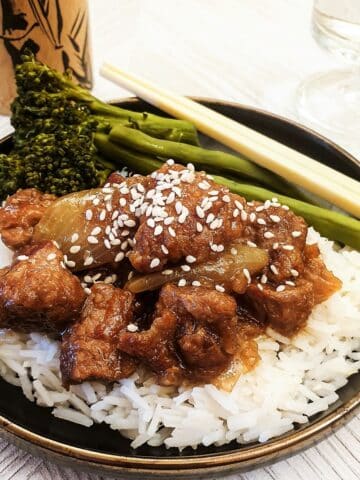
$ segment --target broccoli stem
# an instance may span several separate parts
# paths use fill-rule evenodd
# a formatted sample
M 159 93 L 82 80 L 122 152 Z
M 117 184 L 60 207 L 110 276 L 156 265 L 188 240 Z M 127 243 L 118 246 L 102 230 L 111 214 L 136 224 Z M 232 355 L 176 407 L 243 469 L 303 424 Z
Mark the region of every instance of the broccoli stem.
M 135 151 L 132 151 L 114 143 L 109 141 L 108 135 L 101 133 L 96 133 L 94 136 L 94 143 L 99 152 L 108 159 L 116 164 L 120 167 L 126 166 L 132 171 L 146 175 L 161 167 L 162 163 L 159 161 Z
M 193 145 L 199 145 L 199 141 L 196 128 L 189 122 L 182 120 L 168 118 L 145 112 L 138 112 L 125 109 L 101 101 L 82 88 L 71 84 L 68 92 L 69 98 L 86 102 L 93 115 L 116 125 L 117 121 L 123 123 L 130 124 L 150 135 L 174 141 L 179 141 Z
M 130 129 L 120 125 L 116 125 L 111 130 L 109 136 L 111 141 L 125 146 L 140 152 L 164 158 L 171 158 L 185 164 L 191 161 L 195 166 L 206 168 L 209 173 L 216 173 L 225 172 L 232 175 L 257 181 L 263 185 L 271 188 L 280 193 L 299 197 L 303 197 L 302 193 L 272 172 L 268 171 L 245 159 L 225 152 L 204 149 L 196 146 L 159 139 L 153 138 L 138 130 Z
M 244 197 L 248 200 L 258 200 L 263 202 L 274 197 L 278 198 L 279 202 L 288 206 L 293 211 L 304 218 L 308 224 L 312 226 L 323 235 L 330 239 L 340 242 L 356 249 L 360 251 L 360 221 L 337 212 L 316 206 L 310 204 L 296 199 L 281 195 L 275 193 L 263 188 L 247 184 L 239 183 L 228 179 L 222 176 L 213 176 L 215 181 L 227 187 L 234 193 L 236 193 Z

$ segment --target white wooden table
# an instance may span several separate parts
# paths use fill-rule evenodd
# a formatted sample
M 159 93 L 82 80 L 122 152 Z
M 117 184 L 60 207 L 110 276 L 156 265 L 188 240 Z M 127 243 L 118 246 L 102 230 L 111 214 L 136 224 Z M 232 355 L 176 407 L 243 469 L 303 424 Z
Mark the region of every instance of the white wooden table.
M 337 68 L 342 63 L 321 50 L 310 36 L 311 0 L 89 0 L 91 17 L 95 85 L 94 94 L 104 99 L 124 97 L 130 94 L 98 76 L 99 65 L 106 59 L 182 94 L 196 95 L 234 101 L 264 108 L 291 118 L 296 118 L 293 106 L 293 95 L 300 81 L 316 71 Z M 339 480 L 360 480 L 360 414 L 329 438 L 302 453 L 268 467 L 230 477 L 228 479 L 265 480 Z M 0 439 L 0 480 L 63 480 L 99 480 L 103 477 L 61 468 L 29 455 Z M 340 138 L 334 139 L 360 158 L 360 136 L 349 143 Z M 0 136 L 9 129 L 8 119 L 0 116 Z

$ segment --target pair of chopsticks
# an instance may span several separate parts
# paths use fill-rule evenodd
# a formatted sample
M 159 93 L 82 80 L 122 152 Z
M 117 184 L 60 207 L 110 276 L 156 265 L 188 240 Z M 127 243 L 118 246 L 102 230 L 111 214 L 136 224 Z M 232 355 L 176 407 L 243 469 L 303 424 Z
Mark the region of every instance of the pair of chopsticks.
M 134 75 L 123 71 L 113 65 L 104 63 L 100 71 L 103 76 L 171 115 L 192 122 L 198 130 L 213 138 L 250 159 L 255 163 L 270 170 L 288 180 L 325 199 L 355 216 L 360 218 L 360 182 L 359 182 L 324 165 L 317 161 L 243 125 L 187 98 L 172 93 Z

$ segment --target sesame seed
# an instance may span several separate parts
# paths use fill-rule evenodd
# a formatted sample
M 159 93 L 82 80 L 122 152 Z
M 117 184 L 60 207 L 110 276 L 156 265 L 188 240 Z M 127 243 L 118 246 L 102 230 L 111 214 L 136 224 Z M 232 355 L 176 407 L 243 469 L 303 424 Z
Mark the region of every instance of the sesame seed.
M 173 222 L 174 218 L 175 217 L 173 217 L 169 216 L 171 217 L 167 217 L 164 219 L 164 223 L 165 225 L 169 225 Z
M 54 253 L 50 253 L 49 255 L 48 253 L 47 260 L 49 261 L 54 260 L 56 258 L 56 254 Z
M 275 223 L 279 223 L 281 220 L 281 218 L 277 215 L 271 215 L 269 216 L 271 220 Z
M 169 269 L 167 269 L 161 272 L 163 275 L 171 275 L 173 272 L 173 270 Z
M 85 286 L 84 291 L 87 295 L 90 295 L 91 294 L 91 290 L 87 287 L 86 288 Z
M 277 203 L 278 202 L 278 198 L 276 197 L 274 197 L 270 200 L 273 202 Z
M 291 286 L 295 287 L 296 286 L 295 282 L 287 280 L 286 282 L 285 280 L 285 284 Z
M 178 220 L 179 223 L 182 224 L 184 223 L 188 215 L 188 214 L 183 212 L 179 217 Z
M 179 201 L 178 200 L 175 204 L 175 209 L 177 214 L 178 214 L 179 216 L 182 211 L 183 207 L 181 202 Z
M 127 187 L 123 187 L 120 189 L 120 193 L 124 195 L 125 195 L 129 193 L 129 189 Z
M 91 209 L 87 209 L 85 213 L 85 216 L 86 220 L 90 221 L 92 219 L 93 215 L 93 213 Z
M 222 198 L 222 199 L 225 203 L 229 203 L 230 201 L 231 200 L 229 195 L 224 195 Z
M 128 240 L 125 240 L 125 241 L 121 243 L 121 250 L 126 250 L 128 246 Z M 111 241 L 112 243 L 115 239 Z
M 276 241 L 272 246 L 272 247 L 274 250 L 278 249 L 279 245 L 278 241 L 277 243 Z
M 252 283 L 251 282 L 251 278 L 249 270 L 246 268 L 244 268 L 243 271 L 243 273 L 245 277 L 247 280 L 248 284 Z
M 105 239 L 104 242 L 104 244 L 107 249 L 111 249 L 111 245 L 109 240 L 107 239 Z
M 205 216 L 205 214 L 202 208 L 198 205 L 196 207 L 196 213 L 199 218 L 204 218 Z
M 208 214 L 206 221 L 206 223 L 210 223 L 215 219 L 215 215 L 213 213 L 209 213 L 211 214 Z
M 263 291 L 264 290 L 263 286 L 259 283 L 258 282 L 257 287 L 260 291 Z
M 168 159 L 166 162 L 167 165 L 172 166 L 173 166 L 175 162 L 174 161 L 173 159 Z
M 224 287 L 220 285 L 216 285 L 215 288 L 217 291 L 222 293 L 225 292 L 225 288 Z
M 299 272 L 295 269 L 291 269 L 290 271 L 292 275 L 292 276 L 296 277 L 299 276 Z
M 71 243 L 75 243 L 79 238 L 79 234 L 78 233 L 74 233 L 71 237 Z
M 264 238 L 269 239 L 273 238 L 275 236 L 272 232 L 268 231 L 264 232 Z
M 170 252 L 169 251 L 165 245 L 161 245 L 161 249 L 164 254 L 166 255 Z
M 29 259 L 30 258 L 26 255 L 19 255 L 17 258 L 17 260 L 24 261 Z
M 98 227 L 96 227 L 92 230 L 91 235 L 95 235 L 95 236 L 99 234 L 101 232 L 101 228 L 97 226 Z
M 84 261 L 84 266 L 88 266 L 92 264 L 94 260 L 92 256 L 88 256 Z
M 256 216 L 254 212 L 252 212 L 249 217 L 251 223 L 252 223 L 256 220 Z
M 264 273 L 261 277 L 261 280 L 260 280 L 262 284 L 266 284 L 268 279 L 266 275 Z
M 197 287 L 201 286 L 201 283 L 198 281 L 196 280 L 192 282 L 192 286 Z
M 189 265 L 182 265 L 181 268 L 183 271 L 188 272 L 192 269 L 191 268 Z
M 136 224 L 135 220 L 129 219 L 127 220 L 125 220 L 124 223 L 126 226 L 131 228 L 136 226 Z
M 168 230 L 169 234 L 173 237 L 176 237 L 176 234 L 173 228 L 171 227 L 169 227 Z
M 284 205 L 283 204 L 281 208 L 287 211 L 291 208 L 288 207 L 290 206 Z
M 221 252 L 224 251 L 224 245 L 220 244 L 217 246 L 217 252 Z
M 196 262 L 196 258 L 194 257 L 195 256 L 190 255 L 186 256 L 186 259 L 185 259 L 187 263 L 192 263 Z
M 152 260 L 150 264 L 150 268 L 152 268 L 150 269 L 158 267 L 160 264 L 160 260 L 159 258 L 156 258 L 152 259 Z
M 260 212 L 264 210 L 265 208 L 265 206 L 263 205 L 259 205 L 261 206 L 256 207 L 255 211 L 258 212 Z
M 109 284 L 113 283 L 113 279 L 112 276 L 107 276 L 106 278 L 105 276 L 104 282 L 105 284 Z
M 247 205 L 250 206 L 254 206 L 254 203 L 252 202 L 247 202 Z
M 71 268 L 73 268 L 77 265 L 76 264 L 75 262 L 71 260 L 67 260 L 66 263 L 67 266 Z
M 98 206 L 100 202 L 100 199 L 99 198 L 95 198 L 92 202 L 94 206 Z
M 120 253 L 116 253 L 118 254 L 116 255 L 114 260 L 116 263 L 122 261 L 124 257 L 124 253 L 122 252 L 118 252 Z
M 138 326 L 134 324 L 131 323 L 126 326 L 128 327 L 126 327 L 129 332 L 133 333 L 138 331 Z
M 211 244 L 210 247 L 212 251 L 217 252 L 217 245 L 215 244 Z
M 258 220 L 257 218 L 257 223 L 260 225 L 266 225 L 266 221 L 264 219 L 260 218 Z
M 244 208 L 241 202 L 237 200 L 235 200 L 235 203 L 234 201 L 236 207 L 241 211 L 243 211 Z
M 63 261 L 61 261 L 60 264 L 62 268 L 66 270 L 66 267 Z
M 203 227 L 201 223 L 197 222 L 196 225 L 196 229 L 198 233 L 201 233 L 203 231 Z
M 122 197 L 119 199 L 119 204 L 122 208 L 123 207 L 125 206 L 127 202 L 126 198 Z
M 241 219 L 242 221 L 246 221 L 247 219 L 247 214 L 244 209 L 243 211 L 242 209 L 241 214 Z
M 284 291 L 286 287 L 284 286 L 286 285 L 280 285 L 276 288 L 276 292 L 280 292 Z
M 186 285 L 186 280 L 184 279 L 180 279 L 178 283 L 178 286 L 181 287 L 182 287 Z
M 80 245 L 74 245 L 69 249 L 71 250 L 69 250 L 71 254 L 75 254 L 79 252 L 81 248 Z
M 98 239 L 94 236 L 91 235 L 87 237 L 87 240 L 89 244 L 97 244 L 99 243 Z
M 119 214 L 119 211 L 118 210 L 114 210 L 114 212 L 112 214 L 111 219 L 114 220 L 116 219 Z
M 256 243 L 255 243 L 251 241 L 247 241 L 247 246 L 255 248 L 256 247 L 257 247 Z
M 294 246 L 292 245 L 284 245 L 281 247 L 285 250 L 290 251 L 294 250 Z
M 161 234 L 163 230 L 163 227 L 161 225 L 157 225 L 154 231 L 154 236 L 157 236 Z
M 293 238 L 297 238 L 301 236 L 301 232 L 299 231 L 293 231 L 291 234 Z
M 278 275 L 279 271 L 278 273 L 278 270 L 275 265 L 271 264 L 273 265 L 270 265 L 270 270 L 276 275 Z
M 155 222 L 153 218 L 149 218 L 147 221 L 147 225 L 151 228 L 154 228 L 155 226 Z
M 233 217 L 236 218 L 237 218 L 240 213 L 239 209 L 235 208 L 237 209 L 234 209 L 233 213 Z
M 236 248 L 232 247 L 230 251 L 232 255 L 235 255 L 233 256 L 237 255 L 238 252 Z
M 99 219 L 100 221 L 104 221 L 106 217 L 106 210 L 103 209 L 103 211 L 102 209 L 99 215 Z
M 125 237 L 129 235 L 131 233 L 127 230 L 123 230 L 121 233 L 121 237 Z
M 120 245 L 121 241 L 120 239 L 116 238 L 115 238 L 110 241 L 111 245 L 117 246 L 115 245 Z

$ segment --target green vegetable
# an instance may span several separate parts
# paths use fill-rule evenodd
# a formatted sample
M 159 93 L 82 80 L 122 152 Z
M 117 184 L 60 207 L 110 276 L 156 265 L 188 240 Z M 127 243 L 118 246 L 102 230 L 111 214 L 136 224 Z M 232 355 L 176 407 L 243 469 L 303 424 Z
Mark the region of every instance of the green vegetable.
M 56 123 L 49 124 L 46 120 L 50 118 L 56 118 L 59 123 L 64 120 L 73 123 L 77 123 L 77 113 L 74 109 L 71 113 L 66 111 L 70 101 L 78 108 L 80 117 L 83 107 L 90 114 L 92 118 L 98 120 L 105 128 L 117 123 L 140 129 L 151 135 L 175 141 L 179 141 L 199 145 L 196 128 L 187 121 L 165 118 L 145 112 L 135 112 L 104 103 L 95 97 L 87 90 L 73 83 L 69 75 L 64 75 L 36 61 L 30 56 L 23 56 L 24 62 L 16 67 L 16 82 L 18 95 L 12 106 L 12 121 L 16 134 L 21 132 L 21 136 L 31 135 L 35 133 L 44 132 L 44 128 L 52 130 Z
M 120 125 L 115 125 L 110 132 L 109 137 L 111 141 L 139 152 L 167 159 L 171 158 L 185 164 L 189 162 L 193 163 L 196 167 L 205 168 L 208 172 L 213 173 L 225 172 L 228 174 L 237 176 L 261 183 L 263 185 L 274 189 L 275 191 L 291 195 L 301 196 L 300 192 L 278 176 L 269 171 L 264 169 L 245 159 L 225 152 L 204 149 L 196 146 L 173 142 L 168 140 L 156 139 L 138 130 L 130 129 Z
M 96 133 L 94 137 L 94 144 L 101 153 L 104 156 L 110 160 L 120 164 L 124 165 L 134 172 L 146 175 L 161 167 L 162 163 L 160 161 L 140 153 L 129 150 L 119 145 L 109 141 L 108 135 L 101 133 Z
M 213 175 L 214 181 L 229 188 L 232 192 L 245 197 L 248 201 L 252 200 L 265 201 L 276 196 L 281 203 L 288 206 L 297 214 L 301 216 L 311 225 L 323 235 L 330 239 L 350 246 L 360 251 L 360 221 L 337 212 L 310 204 L 287 196 L 281 195 L 258 186 L 241 183 L 222 176 Z M 142 157 L 139 161 L 135 154 L 133 157 L 129 157 L 130 161 L 124 156 L 122 158 L 124 164 L 134 171 L 141 174 L 148 174 L 161 167 L 162 161 L 150 158 Z M 111 144 L 106 135 L 98 140 L 105 142 L 103 146 L 108 148 L 109 158 L 120 158 L 123 149 L 117 145 Z
M 324 236 L 328 238 L 345 244 L 360 251 L 360 221 L 337 212 L 323 208 L 301 201 L 286 196 L 280 195 L 266 189 L 248 184 L 244 184 L 233 181 L 221 176 L 214 176 L 215 181 L 227 187 L 234 193 L 236 193 L 244 197 L 248 200 L 258 200 L 263 202 L 276 196 L 281 203 L 288 206 L 293 211 L 304 218 L 309 225 L 311 225 Z
M 5 198 L 20 188 L 34 187 L 44 192 L 52 193 L 59 196 L 85 189 L 96 187 L 104 183 L 109 173 L 117 169 L 117 164 L 107 155 L 99 155 L 94 142 L 94 132 L 107 132 L 116 124 L 126 125 L 130 129 L 140 129 L 158 137 L 198 144 L 197 131 L 189 122 L 159 117 L 155 115 L 121 109 L 104 103 L 94 97 L 86 90 L 74 84 L 68 75 L 63 75 L 38 62 L 31 56 L 25 56 L 23 63 L 16 67 L 17 98 L 13 101 L 11 122 L 15 129 L 13 137 L 14 149 L 9 155 L 0 154 L 0 198 Z M 129 154 L 123 153 L 129 162 Z

